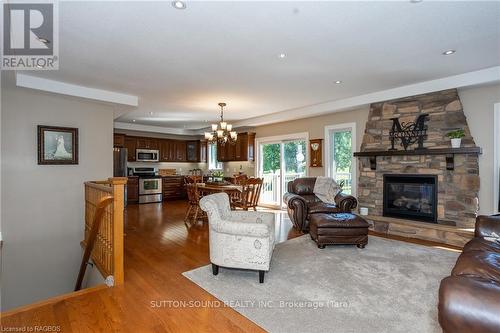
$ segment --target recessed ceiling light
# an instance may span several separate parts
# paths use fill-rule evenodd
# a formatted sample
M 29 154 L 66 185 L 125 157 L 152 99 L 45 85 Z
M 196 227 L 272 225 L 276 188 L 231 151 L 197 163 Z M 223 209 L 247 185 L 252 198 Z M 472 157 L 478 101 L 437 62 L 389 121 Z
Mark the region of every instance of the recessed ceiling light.
M 186 6 L 185 2 L 177 0 L 178 1 L 172 1 L 172 6 L 177 9 L 185 9 L 186 7 Z
M 286 54 L 284 53 L 280 53 L 279 55 L 279 59 L 280 58 L 282 59 L 286 57 Z
M 449 50 L 445 51 L 441 54 L 446 55 L 451 55 L 455 53 L 457 51 L 455 50 Z
M 135 118 L 134 120 L 133 118 L 132 122 L 136 122 Z
M 41 37 L 37 37 L 36 39 L 43 43 L 47 44 L 51 42 L 47 39 Z
M 341 80 L 337 80 L 333 83 L 337 84 L 341 84 L 343 82 Z

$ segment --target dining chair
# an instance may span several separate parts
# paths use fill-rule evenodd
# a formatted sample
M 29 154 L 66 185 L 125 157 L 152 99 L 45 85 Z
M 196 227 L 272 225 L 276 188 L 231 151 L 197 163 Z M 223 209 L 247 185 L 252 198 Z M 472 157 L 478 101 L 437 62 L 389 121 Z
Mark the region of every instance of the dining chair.
M 244 183 L 248 180 L 248 176 L 244 174 L 242 175 L 235 175 L 233 179 L 235 185 L 244 185 Z
M 256 178 L 252 177 L 247 180 L 242 186 L 242 191 L 239 200 L 232 201 L 232 206 L 236 208 L 241 208 L 244 210 L 249 210 L 249 208 L 253 208 L 255 212 L 258 204 L 263 183 L 263 178 Z
M 184 180 L 186 185 L 188 184 L 201 183 L 203 182 L 203 178 L 202 176 L 192 175 L 188 175 L 190 176 L 185 176 Z
M 187 183 L 186 188 L 188 199 L 188 208 L 185 215 L 184 222 L 187 227 L 191 227 L 192 225 L 196 224 L 199 219 L 199 217 L 203 217 L 204 215 L 203 211 L 201 210 L 199 205 L 200 195 L 198 189 L 197 183 Z

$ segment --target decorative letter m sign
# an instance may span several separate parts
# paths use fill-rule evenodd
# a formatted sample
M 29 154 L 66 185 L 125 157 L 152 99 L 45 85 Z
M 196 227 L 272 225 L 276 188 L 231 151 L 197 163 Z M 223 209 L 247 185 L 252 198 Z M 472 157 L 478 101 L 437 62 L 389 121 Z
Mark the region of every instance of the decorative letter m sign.
M 395 140 L 401 140 L 400 144 L 406 151 L 408 147 L 418 141 L 418 147 L 415 149 L 424 149 L 423 144 L 424 139 L 426 139 L 427 135 L 427 125 L 424 124 L 428 119 L 429 114 L 419 114 L 414 122 L 402 123 L 399 122 L 399 118 L 390 118 L 393 122 L 392 128 L 389 135 L 391 142 L 391 146 L 390 150 L 395 150 Z

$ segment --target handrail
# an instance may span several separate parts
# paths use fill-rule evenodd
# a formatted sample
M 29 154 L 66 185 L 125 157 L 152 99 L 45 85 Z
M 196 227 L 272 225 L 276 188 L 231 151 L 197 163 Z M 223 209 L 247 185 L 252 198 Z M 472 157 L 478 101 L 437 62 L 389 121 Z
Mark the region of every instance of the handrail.
M 107 206 L 113 202 L 113 196 L 105 196 L 98 202 L 96 206 L 96 210 L 94 218 L 90 232 L 86 241 L 86 245 L 83 257 L 81 263 L 80 269 L 74 291 L 77 291 L 81 289 L 81 285 L 84 277 L 88 261 L 89 261 L 91 253 L 93 250 L 95 242 L 99 229 L 101 225 L 103 215 Z
M 85 191 L 85 229 L 84 240 L 80 243 L 87 253 L 88 250 L 91 254 L 86 260 L 92 259 L 95 266 L 106 280 L 108 286 L 123 284 L 124 280 L 124 264 L 123 260 L 124 250 L 124 200 L 125 186 L 127 182 L 127 177 L 116 177 L 103 181 L 89 181 L 84 183 Z M 112 198 L 112 204 L 102 205 L 104 200 L 110 197 Z M 96 218 L 100 219 L 99 227 L 95 230 L 96 222 Z M 93 237 L 93 244 L 90 244 L 91 237 Z M 81 287 L 77 283 L 75 287 Z M 95 232 L 95 236 L 91 235 Z

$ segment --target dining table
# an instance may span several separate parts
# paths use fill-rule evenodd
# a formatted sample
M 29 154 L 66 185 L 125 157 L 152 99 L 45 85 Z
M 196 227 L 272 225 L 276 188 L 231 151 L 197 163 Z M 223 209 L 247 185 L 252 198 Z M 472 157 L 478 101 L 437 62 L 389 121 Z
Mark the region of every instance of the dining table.
M 229 184 L 220 184 L 222 185 L 207 183 L 197 183 L 197 189 L 200 195 L 207 195 L 215 193 L 219 193 L 223 192 L 228 194 L 230 197 L 235 195 L 239 195 L 243 190 L 243 188 L 241 185 Z

